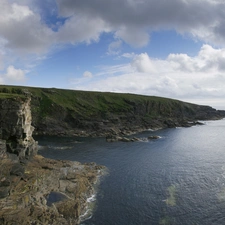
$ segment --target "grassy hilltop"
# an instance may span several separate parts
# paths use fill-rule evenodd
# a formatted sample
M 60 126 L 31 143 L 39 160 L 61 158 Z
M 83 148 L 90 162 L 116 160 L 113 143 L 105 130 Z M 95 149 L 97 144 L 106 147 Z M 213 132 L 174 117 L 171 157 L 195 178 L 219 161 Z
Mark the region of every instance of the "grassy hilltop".
M 194 121 L 200 119 L 218 119 L 223 117 L 223 112 L 214 109 L 208 106 L 201 106 L 166 98 L 128 94 L 110 93 L 83 91 L 66 90 L 53 88 L 38 88 L 28 87 L 6 86 L 0 86 L 0 98 L 15 97 L 22 97 L 31 96 L 32 100 L 31 105 L 33 121 L 37 134 L 60 135 L 87 135 L 102 136 L 115 133 L 127 134 L 133 132 L 150 128 L 164 127 L 183 126 L 189 121 Z

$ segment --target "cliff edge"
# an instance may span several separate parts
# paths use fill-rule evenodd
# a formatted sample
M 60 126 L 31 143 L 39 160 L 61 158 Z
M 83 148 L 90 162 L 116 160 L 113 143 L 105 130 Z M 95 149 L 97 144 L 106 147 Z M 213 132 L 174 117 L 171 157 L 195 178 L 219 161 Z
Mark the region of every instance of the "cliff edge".
M 16 95 L 1 95 L 0 102 L 0 164 L 1 168 L 0 175 L 0 224 L 5 225 L 22 225 L 35 224 L 39 225 L 50 224 L 79 224 L 87 210 L 88 206 L 88 198 L 94 194 L 94 187 L 103 168 L 94 163 L 82 164 L 78 162 L 62 161 L 47 159 L 37 155 L 37 143 L 32 136 L 33 130 L 30 105 L 31 97 L 23 97 Z
M 198 120 L 220 119 L 225 117 L 225 111 L 220 111 L 208 106 L 203 106 L 180 101 L 172 99 L 150 96 L 144 96 L 131 94 L 109 93 L 81 91 L 66 90 L 51 88 L 41 88 L 6 86 L 0 86 L 0 93 L 5 94 L 16 94 L 20 96 L 30 94 L 32 100 L 31 102 L 32 124 L 35 128 L 34 134 L 38 135 L 91 136 L 106 136 L 117 135 L 121 136 L 143 131 L 147 129 L 179 127 L 177 126 L 185 127 L 189 126 Z

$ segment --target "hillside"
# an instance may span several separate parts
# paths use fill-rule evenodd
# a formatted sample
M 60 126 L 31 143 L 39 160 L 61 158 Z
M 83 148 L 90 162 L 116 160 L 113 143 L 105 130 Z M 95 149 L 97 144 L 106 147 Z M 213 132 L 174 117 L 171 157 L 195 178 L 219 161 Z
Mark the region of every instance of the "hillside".
M 51 88 L 38 88 L 28 87 L 6 86 L 0 86 L 0 98 L 15 97 L 19 96 L 22 97 L 27 95 L 31 96 L 32 124 L 35 128 L 35 134 L 58 135 L 96 136 L 103 136 L 120 134 L 124 135 L 148 129 L 182 126 L 190 126 L 191 122 L 198 120 L 220 119 L 225 116 L 225 111 L 218 111 L 208 106 L 202 106 L 165 98 L 130 94 L 108 93 L 66 90 Z

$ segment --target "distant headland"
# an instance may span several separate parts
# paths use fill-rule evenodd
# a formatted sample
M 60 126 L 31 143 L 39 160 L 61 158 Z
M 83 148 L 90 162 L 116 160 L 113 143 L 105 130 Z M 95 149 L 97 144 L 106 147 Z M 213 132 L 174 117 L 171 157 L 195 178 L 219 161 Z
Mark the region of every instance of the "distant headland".
M 39 88 L 11 86 L 0 86 L 0 94 L 1 98 L 13 97 L 20 97 L 31 96 L 31 104 L 32 124 L 35 128 L 34 133 L 36 135 L 76 136 L 108 136 L 117 135 L 121 136 L 135 133 L 149 129 L 153 129 L 179 127 L 187 127 L 195 124 L 199 120 L 211 120 L 225 118 L 225 111 L 221 110 L 217 110 L 209 106 L 198 105 L 167 98 L 129 94 L 97 92 L 85 91 L 67 90 L 52 88 Z

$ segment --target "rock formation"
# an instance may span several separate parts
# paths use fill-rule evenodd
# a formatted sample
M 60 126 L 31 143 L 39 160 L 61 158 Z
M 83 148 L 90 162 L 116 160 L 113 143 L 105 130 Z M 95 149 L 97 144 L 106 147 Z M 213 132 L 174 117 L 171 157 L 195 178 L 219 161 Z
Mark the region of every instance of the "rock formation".
M 32 224 L 36 225 L 55 224 L 78 224 L 87 210 L 88 204 L 88 198 L 94 194 L 94 186 L 104 168 L 93 163 L 83 165 L 77 162 L 50 160 L 37 155 L 37 142 L 34 141 L 32 134 L 34 129 L 31 125 L 30 97 L 26 97 L 22 98 L 18 97 L 0 98 L 0 168 L 0 224 L 5 225 L 27 225 Z
M 19 159 L 29 159 L 29 157 L 37 153 L 37 143 L 33 140 L 32 134 L 34 129 L 32 125 L 30 105 L 31 98 L 26 98 L 25 100 L 20 98 L 4 98 L 0 100 L 0 139 L 4 140 L 6 145 L 6 153 L 11 154 L 18 156 Z

